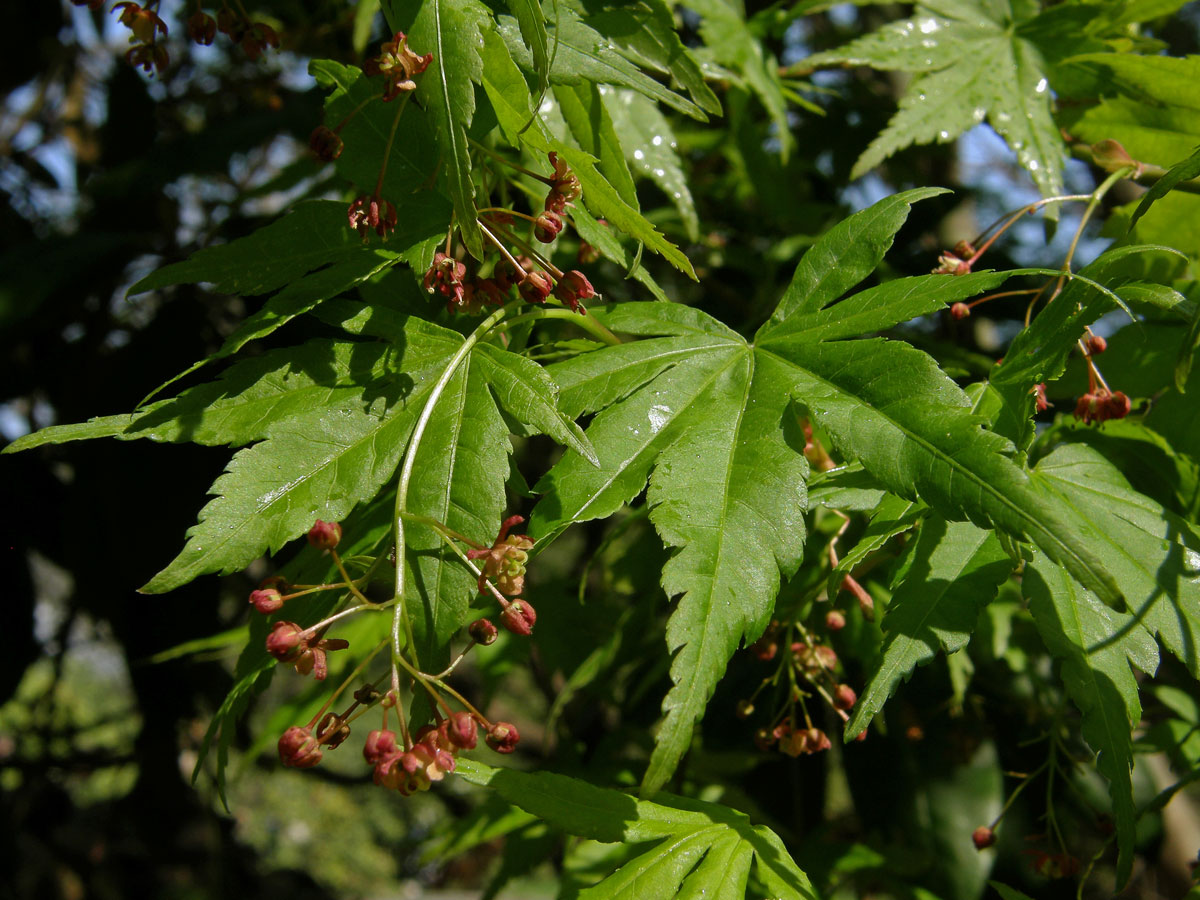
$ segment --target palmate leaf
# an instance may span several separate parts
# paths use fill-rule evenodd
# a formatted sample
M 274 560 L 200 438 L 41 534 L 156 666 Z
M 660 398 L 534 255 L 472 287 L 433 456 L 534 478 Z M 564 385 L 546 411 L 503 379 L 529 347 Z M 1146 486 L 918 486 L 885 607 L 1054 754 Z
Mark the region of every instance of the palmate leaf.
M 788 442 L 783 421 L 788 389 L 769 364 L 761 368 L 746 341 L 703 314 L 687 308 L 658 304 L 627 304 L 611 310 L 603 319 L 610 328 L 631 333 L 668 333 L 666 337 L 627 344 L 548 368 L 563 390 L 562 403 L 568 414 L 603 408 L 587 430 L 602 464 L 596 470 L 569 454 L 536 488 L 548 495 L 534 510 L 530 533 L 542 538 L 575 521 L 610 515 L 641 491 L 651 473 L 651 519 L 668 544 L 681 549 L 664 570 L 662 583 L 670 595 L 684 594 L 668 627 L 668 645 L 678 652 L 671 667 L 674 686 L 663 705 L 666 715 L 643 787 L 650 792 L 664 784 L 690 743 L 692 730 L 727 662 L 743 637 L 752 641 L 766 627 L 781 574 L 794 571 L 803 548 L 806 460 Z
M 597 884 L 581 892 L 579 896 L 591 900 L 602 898 L 681 897 L 712 897 L 743 900 L 752 874 L 770 897 L 782 900 L 815 900 L 816 894 L 807 876 L 794 864 L 779 838 L 764 826 L 753 826 L 746 815 L 724 806 L 659 793 L 652 800 L 638 800 L 626 794 L 561 775 L 492 768 L 474 760 L 459 760 L 458 773 L 471 782 L 488 788 L 509 803 L 569 833 L 599 841 L 654 845 Z
M 358 504 L 376 495 L 393 473 L 432 386 L 462 342 L 461 335 L 419 320 L 342 304 L 327 310 L 350 333 L 382 337 L 391 342 L 371 378 L 354 383 L 347 370 L 331 369 L 361 353 L 377 359 L 379 344 L 354 345 L 317 362 L 326 366 L 326 377 L 353 389 L 311 403 L 312 386 L 297 378 L 289 386 L 309 392 L 303 400 L 271 395 L 259 409 L 276 417 L 258 424 L 262 441 L 238 452 L 211 490 L 218 496 L 203 509 L 182 553 L 143 589 L 149 593 L 165 592 L 205 572 L 232 572 L 305 532 L 317 518 L 339 521 Z M 567 442 L 586 457 L 594 453 L 578 429 L 558 413 L 552 382 L 534 365 L 491 347 L 476 347 L 435 409 L 419 459 L 429 476 L 416 482 L 413 511 L 435 516 L 482 542 L 495 533 L 508 469 L 506 432 L 495 404 L 530 432 L 544 431 Z M 419 588 L 432 587 L 427 606 L 430 641 L 442 641 L 471 594 L 466 576 L 443 592 L 444 559 L 417 541 Z M 188 429 L 187 414 L 180 415 L 181 428 Z M 243 420 L 251 413 L 237 410 Z
M 1111 610 L 1067 576 L 1061 569 L 1040 558 L 1026 566 L 1023 584 L 1038 631 L 1051 654 L 1062 661 L 1062 677 L 1068 693 L 1082 712 L 1082 735 L 1098 754 L 1097 768 L 1109 781 L 1118 838 L 1119 853 L 1117 879 L 1119 887 L 1128 879 L 1132 862 L 1135 822 L 1135 813 L 1131 775 L 1132 757 L 1131 728 L 1142 718 L 1137 682 L 1130 668 L 1131 663 L 1151 676 L 1158 666 L 1158 646 L 1133 617 Z
M 903 581 L 894 592 L 881 625 L 885 634 L 881 657 L 854 709 L 844 733 L 852 737 L 862 731 L 903 679 L 909 677 L 915 668 L 931 660 L 939 650 L 952 654 L 966 645 L 981 609 L 994 598 L 998 589 L 1015 567 L 994 533 L 965 522 L 949 522 L 937 515 L 925 518 Z
M 686 750 L 696 722 L 738 641 L 758 638 L 769 618 L 780 577 L 793 572 L 802 551 L 806 466 L 787 405 L 792 398 L 805 404 L 848 456 L 856 456 L 884 488 L 910 499 L 920 498 L 944 516 L 1027 536 L 1113 601 L 1120 595 L 1099 560 L 1060 516 L 1061 499 L 1032 481 L 1012 457 L 1012 444 L 983 430 L 965 394 L 924 354 L 900 342 L 821 340 L 890 327 L 995 283 L 995 274 L 943 279 L 900 279 L 841 302 L 825 308 L 877 266 L 913 199 L 923 191 L 883 201 L 831 230 L 804 257 L 778 310 L 752 343 L 694 309 L 655 303 L 627 304 L 595 313 L 611 330 L 649 338 L 599 350 L 549 367 L 568 415 L 597 412 L 588 430 L 601 462 L 597 470 L 570 453 L 536 486 L 546 495 L 532 516 L 531 533 L 544 540 L 576 521 L 608 516 L 649 486 L 650 518 L 666 543 L 677 550 L 662 574 L 666 593 L 682 596 L 667 625 L 674 685 L 664 702 L 665 716 L 642 788 L 650 792 L 663 784 Z M 853 326 L 839 327 L 836 316 L 842 307 Z
M 914 143 L 948 142 L 985 119 L 1004 138 L 1045 196 L 1061 193 L 1065 147 L 1052 117 L 1048 76 L 1040 48 L 1030 38 L 1039 34 L 1038 21 L 1027 3 L 944 1 L 919 4 L 912 18 L 893 23 L 842 48 L 810 57 L 805 64 L 824 66 L 836 64 L 869 65 L 879 69 L 906 71 L 915 75 L 900 102 L 900 110 L 855 164 L 851 177 L 864 174 L 897 151 Z

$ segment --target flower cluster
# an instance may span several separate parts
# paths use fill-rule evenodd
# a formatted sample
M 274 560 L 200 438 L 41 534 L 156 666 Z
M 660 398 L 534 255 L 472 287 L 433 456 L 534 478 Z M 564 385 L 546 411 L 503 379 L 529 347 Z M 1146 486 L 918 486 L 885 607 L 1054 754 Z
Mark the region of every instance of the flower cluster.
M 410 49 L 407 43 L 407 36 L 402 32 L 395 32 L 392 41 L 383 43 L 379 56 L 368 59 L 364 62 L 364 72 L 369 76 L 384 75 L 385 85 L 383 96 L 384 101 L 389 101 L 405 93 L 414 91 L 417 87 L 414 77 L 427 69 L 433 58 L 431 53 L 421 56 Z
M 152 0 L 144 7 L 135 2 L 120 2 L 113 5 L 112 12 L 117 13 L 120 23 L 130 29 L 131 35 L 130 42 L 134 45 L 126 54 L 127 63 L 142 68 L 148 73 L 161 72 L 168 66 L 169 56 L 164 46 L 159 42 L 159 38 L 167 36 L 168 28 L 157 12 L 157 0 Z
M 560 215 L 582 195 L 582 188 L 578 178 L 564 160 L 560 160 L 556 152 L 549 152 L 548 158 L 554 172 L 550 177 L 550 189 L 544 203 L 544 210 Z
M 833 675 L 839 664 L 836 652 L 826 644 L 815 643 L 799 623 L 793 623 L 785 631 L 799 630 L 806 640 L 788 641 L 784 628 L 777 622 L 772 622 L 762 637 L 748 648 L 761 662 L 775 660 L 783 644 L 789 651 L 779 663 L 781 669 L 789 670 L 786 682 L 792 686 L 773 716 L 770 724 L 757 729 L 754 734 L 754 743 L 764 751 L 774 746 L 788 756 L 811 755 L 829 749 L 831 745 L 828 735 L 813 723 L 806 699 L 818 694 L 844 722 L 849 718 L 847 711 L 857 703 L 857 694 L 849 685 L 837 682 Z M 752 697 L 739 701 L 736 711 L 739 718 L 747 718 L 755 712 L 754 700 L 765 687 L 786 680 L 778 677 L 765 678 Z M 837 610 L 832 610 L 823 618 L 829 631 L 838 631 L 846 624 L 844 614 Z M 866 737 L 863 731 L 857 739 Z
M 280 43 L 278 35 L 272 27 L 263 22 L 254 22 L 244 15 L 235 11 L 226 5 L 219 12 L 216 19 L 216 27 L 219 32 L 228 36 L 232 42 L 239 45 L 250 60 L 256 61 L 267 48 L 278 48 Z
M 507 600 L 505 596 L 516 597 L 523 592 L 528 552 L 535 543 L 526 535 L 513 535 L 508 533 L 512 527 L 525 521 L 522 516 L 517 515 L 504 520 L 491 547 L 468 550 L 468 559 L 484 561 L 478 576 L 479 593 L 487 593 L 489 581 L 494 582 L 496 599 L 502 604 L 501 623 L 511 633 L 521 636 L 530 636 L 537 617 L 534 607 L 525 599 Z M 471 627 L 481 626 L 488 620 L 481 620 Z
M 429 789 L 434 782 L 440 781 L 456 768 L 456 755 L 460 749 L 473 749 L 477 742 L 477 725 L 469 713 L 459 712 L 441 720 L 436 726 L 426 725 L 413 736 L 411 747 L 406 750 L 395 734 L 385 729 L 373 731 L 368 734 L 363 751 L 364 758 L 373 768 L 373 780 L 375 784 L 398 791 L 403 796 Z
M 1074 415 L 1086 424 L 1098 423 L 1111 419 L 1120 419 L 1126 417 L 1131 409 L 1131 402 L 1128 396 L 1120 391 L 1112 392 L 1103 387 L 1099 387 L 1082 395 L 1077 403 Z
M 357 197 L 350 205 L 347 211 L 349 227 L 357 231 L 364 243 L 368 242 L 371 229 L 386 240 L 388 233 L 395 230 L 398 221 L 396 209 L 391 202 L 381 200 L 378 195 Z

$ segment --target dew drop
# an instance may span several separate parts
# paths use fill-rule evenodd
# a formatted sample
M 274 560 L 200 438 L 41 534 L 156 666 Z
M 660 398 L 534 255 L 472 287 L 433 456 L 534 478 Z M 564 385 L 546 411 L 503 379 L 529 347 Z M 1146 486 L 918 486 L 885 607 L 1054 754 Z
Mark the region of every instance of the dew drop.
M 936 19 L 932 18 L 927 18 L 922 20 L 919 26 L 922 33 L 927 34 L 933 33 L 934 31 L 938 30 L 939 25 Z
M 634 158 L 638 160 L 644 159 L 645 153 L 640 149 L 634 150 Z
M 1039 81 L 1035 87 L 1035 92 L 1039 93 L 1043 93 L 1046 91 L 1048 84 L 1047 79 L 1043 77 Z
M 945 130 L 939 131 L 939 140 L 945 141 L 949 140 L 951 136 L 949 132 Z
M 663 143 L 663 139 L 661 135 L 655 135 L 652 139 L 652 144 L 655 146 L 659 146 Z

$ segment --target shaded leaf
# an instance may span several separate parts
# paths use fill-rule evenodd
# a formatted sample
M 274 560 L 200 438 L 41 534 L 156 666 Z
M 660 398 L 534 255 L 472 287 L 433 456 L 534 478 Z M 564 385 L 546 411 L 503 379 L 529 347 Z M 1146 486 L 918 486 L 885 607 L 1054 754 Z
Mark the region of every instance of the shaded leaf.
M 929 511 L 921 504 L 886 492 L 872 512 L 871 518 L 859 540 L 844 554 L 831 572 L 827 581 L 827 591 L 831 599 L 836 598 L 846 576 L 851 574 L 854 568 L 871 554 L 886 544 L 890 539 L 915 527 Z M 814 505 L 818 502 L 817 492 L 810 487 L 810 499 Z M 847 509 L 831 503 L 832 508 Z
M 906 680 L 917 667 L 929 661 L 939 651 L 952 654 L 967 644 L 981 609 L 995 597 L 998 588 L 1012 572 L 1014 564 L 994 534 L 964 522 L 949 523 L 937 515 L 924 520 L 903 581 L 893 594 L 882 623 L 884 638 L 880 659 L 844 730 L 851 737 L 863 730 L 895 690 L 902 678 Z
M 549 85 L 550 63 L 550 50 L 544 14 L 539 3 L 534 0 L 504 0 L 517 21 L 525 45 L 530 50 L 539 91 L 543 90 Z
M 677 247 L 669 241 L 636 209 L 627 204 L 595 168 L 595 159 L 582 151 L 559 144 L 556 149 L 578 177 L 583 189 L 582 201 L 597 218 L 603 217 L 613 226 L 641 242 L 649 249 L 661 255 L 688 277 L 697 280 L 691 261 Z
M 1164 646 L 1184 663 L 1193 675 L 1200 673 L 1200 536 L 1192 525 L 1149 498 L 1131 489 L 1123 474 L 1088 444 L 1063 444 L 1038 463 L 1032 477 L 1063 497 L 1070 506 L 1074 530 L 1085 536 L 1102 558 L 1124 596 L 1124 605 L 1139 627 L 1157 634 Z
M 386 104 L 380 100 L 381 80 L 368 78 L 360 68 L 325 59 L 310 61 L 309 70 L 322 88 L 333 88 L 325 101 L 325 124 L 332 129 L 341 124 L 340 135 L 344 142 L 344 150 L 335 163 L 336 171 L 363 193 L 374 189 L 390 133 L 398 111 L 397 100 Z M 420 106 L 409 103 L 404 107 L 400 126 L 407 139 L 393 142 L 381 192 L 384 198 L 394 203 L 402 218 L 409 196 L 431 181 L 436 172 L 438 159 L 428 116 Z
M 1151 675 L 1159 665 L 1156 642 L 1130 617 L 1107 607 L 1073 581 L 1059 568 L 1038 559 L 1026 566 L 1023 585 L 1037 629 L 1051 654 L 1062 661 L 1062 676 L 1069 696 L 1082 713 L 1082 734 L 1098 755 L 1097 768 L 1109 781 L 1118 838 L 1119 856 L 1117 874 L 1118 887 L 1125 883 L 1131 870 L 1136 818 L 1131 775 L 1132 755 L 1131 729 L 1142 717 L 1137 681 L 1130 667 L 1131 663 Z
M 625 153 L 599 89 L 594 83 L 585 82 L 577 85 L 557 85 L 554 90 L 560 111 L 575 141 L 581 149 L 594 158 L 597 172 L 606 180 L 624 203 L 636 211 L 638 202 L 632 176 L 625 159 Z
M 787 117 L 787 105 L 774 58 L 764 52 L 763 42 L 750 31 L 741 4 L 722 0 L 687 0 L 685 5 L 702 16 L 700 30 L 702 39 L 717 62 L 738 72 L 766 109 L 775 127 L 772 136 L 778 140 L 781 158 L 786 162 L 795 143 Z

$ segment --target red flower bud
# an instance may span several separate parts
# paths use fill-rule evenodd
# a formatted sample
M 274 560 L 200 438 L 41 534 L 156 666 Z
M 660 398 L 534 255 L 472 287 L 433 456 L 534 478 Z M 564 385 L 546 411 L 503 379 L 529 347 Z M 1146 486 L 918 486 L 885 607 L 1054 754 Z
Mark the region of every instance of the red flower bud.
M 536 218 L 534 224 L 534 235 L 538 241 L 549 244 L 554 241 L 563 228 L 563 221 L 560 215 L 553 211 L 547 210 Z
M 573 310 L 579 312 L 586 312 L 579 301 L 590 299 L 596 295 L 594 288 L 584 274 L 578 270 L 572 270 L 564 274 L 556 286 L 554 293 L 556 297 L 564 302 Z
M 272 588 L 254 590 L 249 597 L 249 601 L 259 613 L 268 615 L 279 610 L 284 604 L 284 600 L 279 591 Z
M 304 630 L 298 624 L 285 621 L 279 621 L 274 624 L 266 639 L 266 648 L 269 654 L 281 662 L 289 662 L 297 660 L 306 647 L 304 636 Z
M 806 742 L 806 747 L 805 752 L 811 754 L 830 749 L 831 743 L 827 735 L 819 729 L 815 728 L 810 728 L 805 732 Z
M 1109 172 L 1115 172 L 1130 166 L 1134 166 L 1136 170 L 1135 175 L 1141 171 L 1142 164 L 1134 161 L 1122 144 L 1112 139 L 1106 139 L 1094 144 L 1090 148 L 1095 164 L 1102 169 Z
M 454 747 L 464 749 L 473 749 L 477 743 L 477 726 L 473 717 L 468 712 L 458 712 L 451 715 L 447 721 L 446 733 L 450 742 Z
M 980 826 L 973 831 L 972 836 L 972 840 L 976 849 L 981 851 L 996 844 L 996 835 L 992 828 L 985 826 Z
M 339 524 L 317 520 L 307 534 L 307 538 L 310 545 L 319 550 L 333 550 L 338 544 L 342 536 L 342 531 Z
M 373 730 L 368 734 L 363 751 L 364 759 L 370 764 L 374 766 L 387 759 L 396 756 L 401 752 L 396 742 L 396 735 L 388 730 Z
M 950 311 L 952 318 L 959 320 L 969 317 L 971 313 L 969 306 L 965 303 L 961 302 L 956 302 L 951 306 Z
M 1107 349 L 1107 340 L 1100 335 L 1090 335 L 1086 342 L 1087 351 L 1089 355 L 1094 355 L 1102 353 Z
M 491 727 L 485 737 L 486 744 L 495 751 L 504 754 L 512 753 L 520 739 L 516 727 L 510 723 L 502 722 L 496 722 Z
M 826 613 L 824 621 L 827 629 L 831 632 L 836 632 L 842 630 L 846 624 L 845 616 L 840 610 L 834 609 Z
M 297 768 L 311 768 L 319 763 L 323 755 L 317 740 L 308 729 L 298 726 L 292 726 L 282 735 L 278 743 L 278 749 L 280 760 L 285 766 Z
M 532 632 L 536 619 L 536 612 L 530 603 L 524 600 L 518 599 L 505 608 L 500 616 L 502 625 L 511 633 L 521 636 L 529 636 Z
M 844 684 L 839 684 L 836 688 L 833 695 L 833 704 L 836 709 L 843 710 L 848 710 L 852 708 L 856 702 L 857 698 L 856 692 L 848 685 Z
M 473 641 L 484 646 L 489 645 L 495 641 L 498 635 L 498 630 L 492 622 L 485 618 L 481 618 L 471 623 L 468 627 L 468 633 Z
M 521 296 L 526 302 L 540 304 L 544 303 L 553 289 L 553 283 L 547 275 L 539 271 L 528 271 L 518 285 L 518 290 Z

